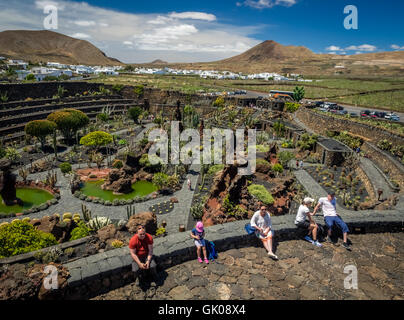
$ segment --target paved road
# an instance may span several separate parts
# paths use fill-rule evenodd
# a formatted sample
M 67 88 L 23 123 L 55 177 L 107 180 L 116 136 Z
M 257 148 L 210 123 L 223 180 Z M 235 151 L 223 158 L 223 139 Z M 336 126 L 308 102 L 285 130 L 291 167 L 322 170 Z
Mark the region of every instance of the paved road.
M 340 103 L 338 104 L 344 107 L 346 111 L 350 112 L 354 112 L 359 114 L 360 111 L 365 110 L 376 111 L 385 112 L 389 112 L 388 110 L 384 110 L 375 108 L 367 108 L 354 106 L 346 104 L 342 104 Z M 262 92 L 252 91 L 248 90 L 246 95 L 237 95 L 236 97 L 256 98 L 260 96 L 264 97 L 268 97 L 268 92 Z M 400 112 L 393 112 L 396 114 L 400 117 L 400 123 L 404 123 L 404 113 Z M 313 101 L 318 101 L 316 100 L 306 99 L 304 100 L 308 102 Z M 328 100 L 326 101 L 328 102 L 332 102 L 334 101 Z

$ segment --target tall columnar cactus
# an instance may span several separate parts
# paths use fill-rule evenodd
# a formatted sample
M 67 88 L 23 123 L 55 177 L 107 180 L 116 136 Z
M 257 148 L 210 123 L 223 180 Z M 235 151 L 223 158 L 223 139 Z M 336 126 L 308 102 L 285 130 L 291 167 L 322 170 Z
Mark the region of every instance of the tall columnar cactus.
M 132 216 L 136 214 L 135 210 L 135 206 L 133 204 L 132 206 L 128 206 L 126 207 L 127 215 L 127 219 L 129 220 Z
M 83 218 L 85 222 L 89 222 L 91 219 L 91 214 L 92 216 L 91 210 L 89 210 L 83 203 L 81 207 L 82 209 Z

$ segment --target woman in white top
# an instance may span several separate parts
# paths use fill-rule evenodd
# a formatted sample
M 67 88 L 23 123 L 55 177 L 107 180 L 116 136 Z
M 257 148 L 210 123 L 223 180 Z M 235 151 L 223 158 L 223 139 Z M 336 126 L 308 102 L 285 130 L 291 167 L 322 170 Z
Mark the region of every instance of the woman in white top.
M 255 235 L 261 240 L 265 248 L 268 252 L 269 257 L 275 260 L 278 260 L 278 257 L 273 253 L 272 248 L 272 239 L 274 234 L 272 230 L 272 225 L 270 215 L 266 209 L 266 206 L 261 206 L 261 209 L 255 213 L 251 219 L 250 223 L 252 227 L 256 229 Z
M 314 201 L 312 198 L 306 197 L 303 201 L 298 210 L 295 220 L 295 225 L 300 228 L 307 230 L 308 234 L 303 238 L 308 241 L 314 245 L 321 247 L 322 245 L 318 242 L 317 237 L 318 226 L 311 216 L 309 207 L 311 206 Z M 312 235 L 312 238 L 309 236 Z

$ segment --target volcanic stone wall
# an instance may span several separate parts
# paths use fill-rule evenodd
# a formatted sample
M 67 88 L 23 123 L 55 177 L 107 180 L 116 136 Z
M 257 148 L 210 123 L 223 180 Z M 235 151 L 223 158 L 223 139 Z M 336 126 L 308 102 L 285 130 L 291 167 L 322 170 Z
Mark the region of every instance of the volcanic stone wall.
M 300 108 L 296 113 L 297 118 L 314 131 L 323 135 L 326 135 L 326 131 L 330 130 L 335 131 L 347 131 L 351 133 L 368 139 L 374 144 L 376 144 L 380 141 L 386 139 L 396 145 L 404 145 L 404 137 L 399 136 L 388 132 L 388 131 L 365 124 L 342 119 L 316 113 L 306 108 Z
M 82 94 L 86 91 L 99 91 L 99 86 L 103 86 L 108 89 L 110 86 L 99 83 L 91 83 L 83 81 L 78 81 L 76 82 L 44 82 L 32 83 L 10 84 L 0 84 L 0 93 L 2 94 L 7 93 L 8 101 L 22 101 L 28 98 L 36 99 L 43 98 L 52 98 L 57 92 L 59 86 L 62 86 L 66 90 L 66 96 L 73 96 L 76 94 Z
M 378 148 L 367 142 L 362 145 L 362 151 L 363 151 L 370 156 L 371 160 L 375 162 L 379 168 L 385 172 L 388 172 L 390 177 L 397 182 L 400 186 L 401 192 L 404 192 L 404 167 L 398 161 L 388 154 Z

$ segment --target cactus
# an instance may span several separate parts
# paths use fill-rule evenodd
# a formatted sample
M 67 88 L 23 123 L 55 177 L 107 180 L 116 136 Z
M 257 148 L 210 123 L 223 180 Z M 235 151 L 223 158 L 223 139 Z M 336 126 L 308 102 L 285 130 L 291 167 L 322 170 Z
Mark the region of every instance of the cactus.
M 68 212 L 66 213 L 64 213 L 62 217 L 64 219 L 62 220 L 68 219 L 72 219 L 72 213 Z
M 49 171 L 47 175 L 45 180 L 45 184 L 50 187 L 53 188 L 56 186 L 57 180 L 57 175 L 56 173 L 52 171 L 52 172 Z
M 126 207 L 127 215 L 128 222 L 130 218 L 134 215 L 135 215 L 136 211 L 135 213 L 135 206 L 128 206 Z
M 87 222 L 91 220 L 91 210 L 89 210 L 83 203 L 82 205 L 82 212 L 84 221 Z

